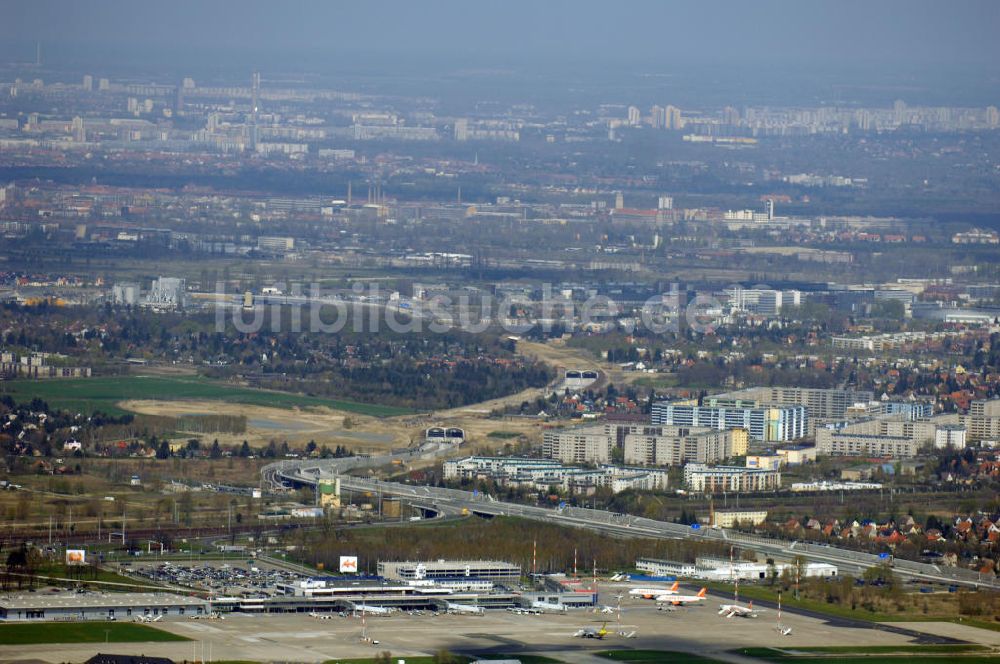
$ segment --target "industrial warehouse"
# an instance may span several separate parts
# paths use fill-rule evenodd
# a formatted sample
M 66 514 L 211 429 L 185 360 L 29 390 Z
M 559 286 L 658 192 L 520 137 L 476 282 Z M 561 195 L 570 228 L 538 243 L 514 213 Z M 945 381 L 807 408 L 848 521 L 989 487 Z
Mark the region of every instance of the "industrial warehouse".
M 17 594 L 0 597 L 0 620 L 6 622 L 44 620 L 60 621 L 75 620 L 128 620 L 164 617 L 188 617 L 205 615 L 209 610 L 209 603 L 205 600 L 178 594 L 166 593 L 84 593 L 61 592 L 57 594 Z

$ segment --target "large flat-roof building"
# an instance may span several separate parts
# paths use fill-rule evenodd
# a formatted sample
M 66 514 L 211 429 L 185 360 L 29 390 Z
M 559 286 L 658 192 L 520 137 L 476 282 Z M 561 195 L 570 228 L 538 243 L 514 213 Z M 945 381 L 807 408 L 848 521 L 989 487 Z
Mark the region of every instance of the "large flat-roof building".
M 295 241 L 293 237 L 259 236 L 257 239 L 257 250 L 265 252 L 283 254 L 293 251 L 295 246 Z
M 569 463 L 606 463 L 610 461 L 612 449 L 623 448 L 625 439 L 629 434 L 640 433 L 654 434 L 659 432 L 649 425 L 648 421 L 644 418 L 641 422 L 630 419 L 611 419 L 595 424 L 548 431 L 543 436 L 543 456 L 550 459 L 556 459 Z
M 689 462 L 709 463 L 747 454 L 749 436 L 746 429 L 737 428 L 720 431 L 702 427 L 696 428 L 669 426 L 645 428 L 642 433 L 630 433 L 624 437 L 624 459 L 626 463 L 652 465 L 682 465 Z
M 898 401 L 881 400 L 855 404 L 848 409 L 846 415 L 850 419 L 861 419 L 886 415 L 902 415 L 909 419 L 914 420 L 932 417 L 934 413 L 933 403 L 929 401 Z
M 820 453 L 833 456 L 871 456 L 891 458 L 908 458 L 916 456 L 920 446 L 912 437 L 830 430 L 817 430 L 817 448 Z
M 15 593 L 0 597 L 0 622 L 59 620 L 128 620 L 140 617 L 165 617 L 202 615 L 207 613 L 209 604 L 206 600 L 179 594 L 163 593 L 104 593 L 92 592 L 84 594 L 72 592 L 54 593 Z
M 521 578 L 521 569 L 519 565 L 495 560 L 446 560 L 441 559 L 434 561 L 383 561 L 378 563 L 378 575 L 386 579 L 400 581 L 429 580 L 462 577 L 472 577 L 497 581 L 515 581 Z
M 971 402 L 969 410 L 969 415 L 980 417 L 1000 417 L 1000 399 L 992 399 L 988 400 L 978 400 Z
M 782 466 L 794 466 L 809 462 L 815 462 L 817 451 L 815 445 L 791 445 L 786 447 L 777 449 L 775 453 L 783 458 Z
M 540 491 L 554 486 L 571 493 L 591 493 L 598 488 L 610 488 L 614 494 L 626 490 L 665 490 L 668 486 L 668 473 L 664 470 L 611 465 L 602 465 L 595 469 L 566 466 L 557 460 L 508 457 L 487 457 L 471 456 L 466 458 L 446 460 L 443 465 L 443 475 L 446 480 L 465 479 L 490 479 L 502 486 L 526 487 Z
M 818 454 L 838 456 L 870 456 L 894 458 L 907 458 L 916 456 L 922 446 L 934 443 L 938 429 L 959 424 L 960 417 L 956 414 L 947 414 L 929 418 L 911 419 L 905 414 L 895 415 L 834 424 L 818 428 L 816 432 L 816 448 Z
M 765 316 L 777 316 L 784 307 L 793 307 L 801 305 L 801 292 L 796 290 L 754 289 L 749 289 L 738 287 L 723 290 L 728 299 L 728 305 L 733 312 L 743 312 L 757 314 Z
M 716 510 L 711 513 L 712 521 L 710 525 L 722 528 L 732 528 L 737 525 L 761 525 L 766 521 L 768 513 L 767 510 Z
M 186 280 L 181 278 L 165 277 L 160 277 L 152 281 L 152 285 L 145 299 L 145 305 L 155 308 L 162 309 L 184 308 L 186 304 Z
M 626 464 L 658 465 L 680 465 L 689 461 L 712 462 L 747 453 L 748 435 L 745 429 L 724 427 L 657 425 L 617 422 L 606 423 L 544 432 L 543 441 L 543 457 L 570 463 L 609 463 L 613 449 L 621 449 Z
M 960 421 L 966 427 L 969 440 L 995 440 L 1000 439 L 1000 398 L 990 400 L 979 400 L 971 402 L 968 414 L 961 416 Z
M 542 451 L 544 457 L 570 463 L 607 463 L 611 461 L 611 452 L 614 445 L 614 438 L 608 434 L 603 424 L 584 427 L 577 427 L 560 431 L 548 431 L 544 433 Z
M 966 447 L 967 441 L 967 431 L 965 426 L 958 424 L 948 424 L 936 428 L 934 444 L 936 449 L 953 449 L 962 450 Z
M 752 402 L 758 406 L 806 406 L 810 419 L 839 419 L 844 417 L 849 407 L 860 402 L 866 403 L 873 400 L 874 394 L 870 391 L 791 387 L 777 387 L 759 386 L 706 397 L 704 405 L 715 406 L 723 406 L 740 403 Z
M 684 482 L 690 491 L 700 493 L 751 492 L 772 491 L 780 488 L 781 476 L 778 470 L 755 469 L 736 466 L 709 466 L 705 464 L 688 463 L 684 468 Z
M 807 409 L 803 406 L 758 406 L 753 403 L 736 403 L 726 406 L 701 406 L 659 401 L 652 406 L 652 424 L 657 425 L 704 427 L 720 430 L 739 428 L 747 430 L 751 439 L 768 442 L 785 442 L 794 440 L 805 436 L 807 431 Z
M 798 566 L 794 563 L 777 562 L 770 564 L 765 562 L 745 561 L 733 561 L 700 557 L 693 564 L 652 558 L 639 558 L 636 562 L 636 569 L 660 576 L 682 576 L 712 581 L 729 581 L 736 579 L 747 581 L 764 581 L 772 576 L 777 577 L 787 571 L 797 572 L 804 577 L 835 578 L 839 572 L 837 567 L 827 563 L 805 563 Z
M 524 472 L 530 472 L 535 470 L 556 469 L 564 467 L 559 461 L 554 459 L 544 459 L 512 457 L 471 456 L 457 459 L 449 459 L 443 462 L 443 478 L 447 480 L 474 479 L 481 476 L 515 475 Z
M 370 602 L 376 605 L 386 598 L 401 599 L 417 593 L 424 595 L 446 595 L 450 592 L 488 592 L 493 589 L 494 584 L 490 580 L 472 576 L 440 577 L 433 580 L 413 584 L 409 581 L 363 578 L 342 577 L 315 577 L 277 585 L 277 589 L 285 596 L 321 600 L 343 600 L 351 602 Z M 314 604 L 318 607 L 326 604 L 318 601 Z

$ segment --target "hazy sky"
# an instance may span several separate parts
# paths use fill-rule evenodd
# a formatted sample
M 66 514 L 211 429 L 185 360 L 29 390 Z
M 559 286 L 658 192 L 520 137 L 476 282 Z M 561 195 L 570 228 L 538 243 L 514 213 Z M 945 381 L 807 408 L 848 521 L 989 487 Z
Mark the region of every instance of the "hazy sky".
M 369 0 L 308 2 L 291 0 L 196 0 L 86 0 L 0 0 L 0 56 L 27 58 L 38 39 L 53 65 L 77 58 L 95 61 L 110 58 L 150 60 L 206 58 L 230 59 L 301 58 L 304 65 L 313 66 L 329 58 L 399 57 L 402 63 L 427 58 L 502 65 L 507 63 L 640 62 L 652 67 L 703 62 L 714 64 L 881 65 L 958 65 L 990 72 L 1000 60 L 1000 0 L 707 0 L 655 1 L 533 0 L 449 0 L 433 1 Z

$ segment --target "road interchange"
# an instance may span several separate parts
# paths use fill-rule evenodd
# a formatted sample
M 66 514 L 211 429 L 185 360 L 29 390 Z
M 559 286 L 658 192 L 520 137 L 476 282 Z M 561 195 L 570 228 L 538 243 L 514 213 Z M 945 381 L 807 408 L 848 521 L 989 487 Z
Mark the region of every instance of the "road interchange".
M 339 478 L 343 489 L 405 499 L 419 509 L 444 515 L 473 514 L 486 517 L 512 516 L 590 530 L 618 537 L 642 537 L 654 539 L 680 539 L 723 542 L 777 559 L 792 560 L 799 557 L 808 562 L 822 562 L 836 565 L 840 574 L 859 576 L 868 568 L 891 563 L 894 574 L 902 579 L 976 588 L 1000 588 L 995 579 L 984 578 L 973 571 L 899 559 L 887 559 L 874 554 L 800 541 L 788 541 L 736 532 L 730 529 L 699 527 L 594 509 L 569 506 L 551 508 L 498 501 L 484 494 L 456 489 L 407 484 L 353 476 L 348 472 L 419 460 L 429 460 L 453 450 L 449 445 L 430 443 L 419 447 L 378 456 L 278 462 L 262 468 L 263 487 L 273 489 L 290 486 L 315 486 L 322 479 Z

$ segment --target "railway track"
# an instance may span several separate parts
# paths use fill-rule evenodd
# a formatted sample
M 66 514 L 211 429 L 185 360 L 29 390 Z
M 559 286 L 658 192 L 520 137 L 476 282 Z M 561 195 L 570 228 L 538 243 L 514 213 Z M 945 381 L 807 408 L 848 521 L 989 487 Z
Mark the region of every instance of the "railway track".
M 311 524 L 270 524 L 266 526 L 256 525 L 241 525 L 230 528 L 209 526 L 172 528 L 168 527 L 136 528 L 127 529 L 125 535 L 127 541 L 140 541 L 144 543 L 148 540 L 159 541 L 163 539 L 199 539 L 207 537 L 224 537 L 261 532 L 287 532 L 302 528 L 309 528 Z M 84 544 L 102 541 L 120 541 L 120 534 L 111 536 L 110 532 L 121 533 L 104 528 L 99 533 L 96 529 L 84 531 L 75 530 L 71 533 L 61 531 L 52 533 L 51 541 L 61 545 Z M 49 531 L 45 529 L 19 530 L 12 534 L 0 533 L 0 542 L 5 550 L 26 542 L 42 545 L 49 541 Z

